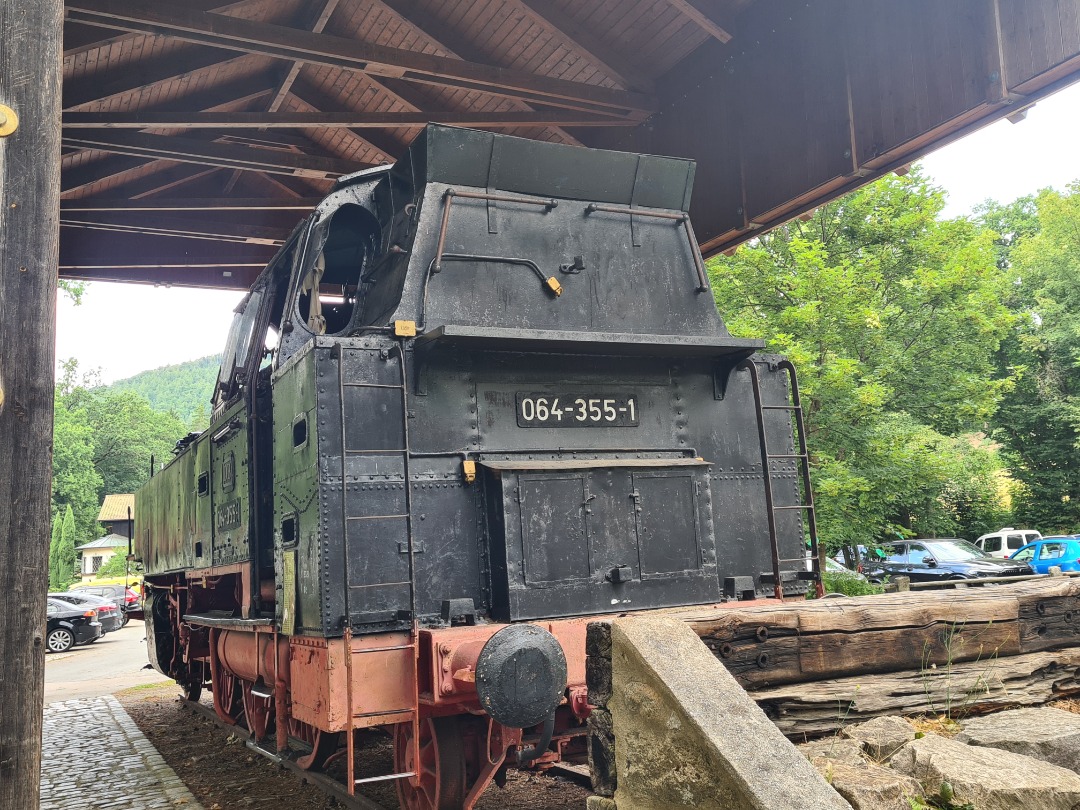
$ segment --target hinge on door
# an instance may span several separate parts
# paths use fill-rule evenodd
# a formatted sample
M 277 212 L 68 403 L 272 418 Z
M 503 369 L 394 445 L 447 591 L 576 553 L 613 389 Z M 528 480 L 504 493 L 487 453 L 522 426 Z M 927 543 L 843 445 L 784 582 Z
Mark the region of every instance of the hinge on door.
M 641 496 L 639 491 L 635 489 L 630 494 L 630 498 L 633 500 L 636 513 L 641 511 Z

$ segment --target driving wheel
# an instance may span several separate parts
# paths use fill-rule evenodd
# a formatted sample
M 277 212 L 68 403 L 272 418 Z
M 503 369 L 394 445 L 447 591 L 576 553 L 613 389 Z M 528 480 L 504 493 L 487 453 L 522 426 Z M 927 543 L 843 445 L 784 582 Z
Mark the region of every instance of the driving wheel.
M 442 718 L 422 718 L 419 723 L 419 745 L 417 750 L 412 743 L 413 725 L 409 722 L 399 724 L 394 727 L 394 766 L 397 773 L 413 772 L 417 775 L 415 783 L 407 777 L 396 781 L 399 803 L 402 810 L 460 810 L 466 793 L 466 757 L 457 717 Z

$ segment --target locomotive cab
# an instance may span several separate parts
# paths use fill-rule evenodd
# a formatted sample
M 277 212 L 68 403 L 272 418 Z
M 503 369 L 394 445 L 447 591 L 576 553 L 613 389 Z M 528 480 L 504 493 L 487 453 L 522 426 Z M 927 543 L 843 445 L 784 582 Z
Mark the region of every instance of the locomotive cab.
M 731 337 L 717 312 L 688 214 L 695 165 L 689 160 L 583 149 L 432 124 L 397 164 L 346 176 L 278 252 L 237 310 L 218 376 L 211 428 L 191 441 L 139 492 L 137 551 L 146 566 L 152 662 L 194 692 L 210 679 L 219 713 L 266 737 L 273 728 L 279 748 L 304 740 L 316 768 L 344 731 L 351 757 L 353 728 L 392 727 L 400 755 L 399 794 L 406 806 L 424 806 L 407 757 L 452 714 L 483 715 L 502 729 L 502 756 L 536 767 L 562 756 L 582 757 L 584 629 L 588 616 L 802 593 L 809 587 L 805 559 L 809 487 L 796 465 L 789 399 L 790 364 L 757 354 L 764 342 Z M 550 676 L 527 707 L 502 680 L 525 661 Z M 545 726 L 539 742 L 527 753 L 510 717 Z M 456 733 L 476 732 L 465 719 Z M 531 621 L 525 631 L 501 631 Z

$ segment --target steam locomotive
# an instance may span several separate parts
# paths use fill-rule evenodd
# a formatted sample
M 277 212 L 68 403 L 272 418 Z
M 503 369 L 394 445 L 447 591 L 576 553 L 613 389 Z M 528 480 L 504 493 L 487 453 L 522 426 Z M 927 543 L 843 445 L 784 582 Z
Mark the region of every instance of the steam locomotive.
M 820 577 L 805 548 L 815 535 L 794 371 L 784 359 L 760 354 L 764 342 L 731 337 L 717 312 L 688 211 L 695 166 L 689 160 L 585 149 L 431 124 L 397 164 L 347 175 L 284 244 L 237 308 L 216 384 L 210 429 L 188 437 L 136 496 L 136 555 L 145 567 L 145 614 L 150 661 L 194 699 L 209 685 L 216 714 L 307 769 L 326 769 L 336 760 L 350 794 L 358 784 L 356 731 L 381 728 L 394 738 L 393 771 L 365 778 L 393 780 L 404 809 L 467 808 L 510 767 L 542 768 L 586 759 L 585 627 L 592 616 L 804 593 Z

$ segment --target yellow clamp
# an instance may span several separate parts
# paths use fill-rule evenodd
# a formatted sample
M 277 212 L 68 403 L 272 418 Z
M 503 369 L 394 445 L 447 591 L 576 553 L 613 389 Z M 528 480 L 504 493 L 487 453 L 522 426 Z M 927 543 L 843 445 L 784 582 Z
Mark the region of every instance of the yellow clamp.
M 468 483 L 473 483 L 476 479 L 476 462 L 472 460 L 463 460 L 462 469 L 465 480 Z
M 0 103 L 0 137 L 5 137 L 10 135 L 15 132 L 19 124 L 19 119 L 17 113 L 11 108 Z
M 553 276 L 546 279 L 545 284 L 556 297 L 561 296 L 563 289 L 558 279 Z

